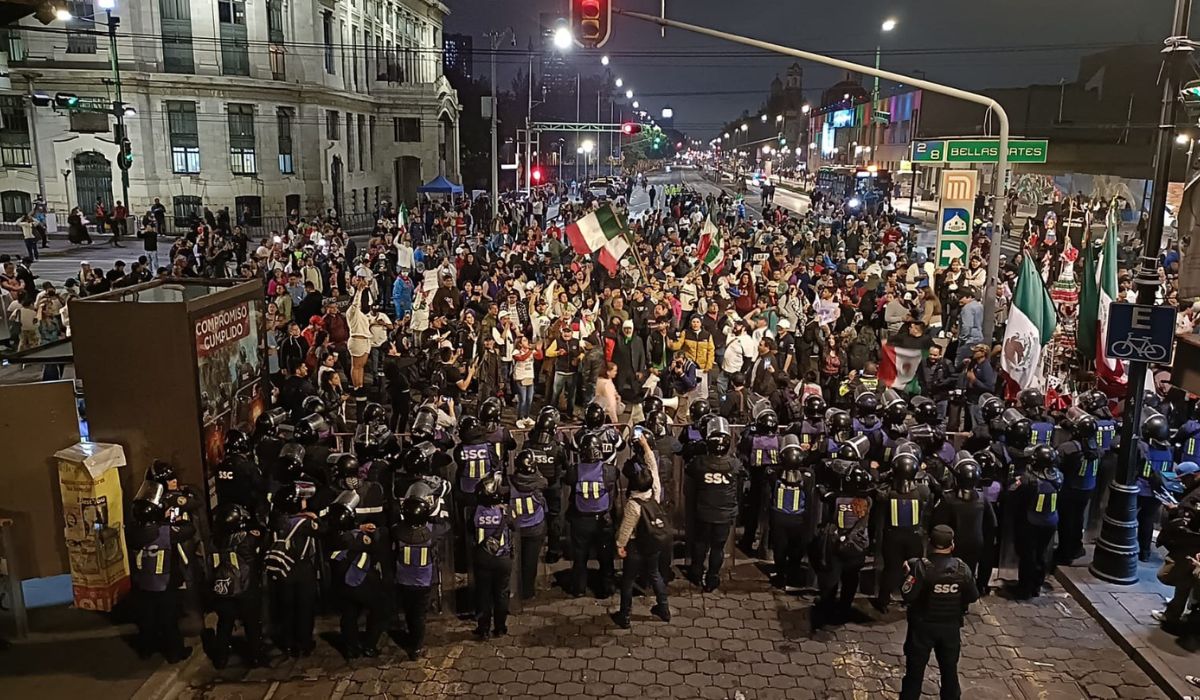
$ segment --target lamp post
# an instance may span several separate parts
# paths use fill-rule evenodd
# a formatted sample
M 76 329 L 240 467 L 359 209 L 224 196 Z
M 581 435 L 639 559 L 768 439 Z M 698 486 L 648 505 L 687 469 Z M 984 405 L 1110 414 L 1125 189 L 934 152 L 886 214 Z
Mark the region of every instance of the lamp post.
M 115 0 L 100 0 L 96 5 L 105 11 L 105 24 L 109 41 L 109 56 L 117 108 L 114 110 L 116 119 L 115 140 L 119 146 L 118 165 L 121 172 L 122 201 L 127 210 L 131 209 L 129 198 L 129 171 L 130 163 L 125 160 L 124 142 L 128 140 L 125 122 L 125 112 L 122 94 L 122 86 L 119 61 L 117 34 L 121 19 L 111 14 L 116 5 Z M 96 25 L 101 23 L 94 17 L 73 17 L 69 11 L 59 10 L 57 18 L 62 21 L 76 20 Z
M 887 18 L 881 25 L 881 33 L 891 32 L 897 25 L 897 21 L 893 18 Z M 875 56 L 875 69 L 880 71 L 881 59 L 881 46 L 882 36 L 877 44 Z M 877 74 L 874 78 L 872 96 L 873 101 L 878 99 L 879 93 L 879 77 Z
M 491 96 L 491 186 L 492 213 L 493 217 L 498 211 L 499 188 L 498 183 L 499 174 L 498 151 L 498 111 L 496 81 L 496 56 L 499 45 L 506 35 L 510 38 L 515 47 L 515 34 L 511 27 L 500 31 L 495 31 L 483 34 L 490 40 L 491 52 L 490 78 Z

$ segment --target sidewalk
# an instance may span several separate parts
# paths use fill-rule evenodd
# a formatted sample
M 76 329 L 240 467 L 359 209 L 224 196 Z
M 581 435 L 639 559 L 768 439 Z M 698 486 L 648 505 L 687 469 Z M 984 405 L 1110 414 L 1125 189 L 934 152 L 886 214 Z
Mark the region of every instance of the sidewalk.
M 1150 563 L 1139 563 L 1137 584 L 1130 586 L 1110 584 L 1094 577 L 1086 566 L 1057 567 L 1056 577 L 1080 604 L 1098 621 L 1115 643 L 1122 647 L 1143 670 L 1174 698 L 1200 697 L 1200 691 L 1183 679 L 1185 673 L 1195 674 L 1200 671 L 1200 655 L 1185 651 L 1176 644 L 1175 637 L 1161 630 L 1150 614 L 1152 610 L 1162 610 L 1171 596 L 1173 589 L 1158 582 L 1156 574 L 1162 562 L 1157 559 Z

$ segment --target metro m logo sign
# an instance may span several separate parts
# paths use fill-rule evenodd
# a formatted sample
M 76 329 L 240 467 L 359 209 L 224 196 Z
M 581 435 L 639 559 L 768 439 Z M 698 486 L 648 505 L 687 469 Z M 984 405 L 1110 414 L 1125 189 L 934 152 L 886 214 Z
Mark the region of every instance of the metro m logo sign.
M 952 201 L 956 202 L 969 201 L 973 203 L 977 189 L 978 173 L 973 170 L 942 170 L 941 197 L 943 202 Z

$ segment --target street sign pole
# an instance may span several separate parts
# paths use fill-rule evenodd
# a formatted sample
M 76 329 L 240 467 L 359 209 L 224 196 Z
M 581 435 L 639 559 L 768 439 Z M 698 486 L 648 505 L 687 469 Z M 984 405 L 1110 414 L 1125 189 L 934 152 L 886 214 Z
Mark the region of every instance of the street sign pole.
M 1117 473 L 1112 483 L 1100 533 L 1089 569 L 1098 578 L 1116 584 L 1130 585 L 1138 582 L 1137 503 L 1136 468 L 1139 457 L 1138 440 L 1148 364 L 1139 360 L 1128 363 L 1128 384 L 1126 406 L 1122 419 Z M 1162 78 L 1162 100 L 1148 232 L 1144 238 L 1139 270 L 1135 280 L 1138 290 L 1138 305 L 1154 306 L 1159 285 L 1157 255 L 1161 245 L 1174 135 L 1180 70 L 1188 61 L 1192 52 L 1187 36 L 1192 4 L 1191 0 L 1176 0 L 1172 33 L 1165 42 Z

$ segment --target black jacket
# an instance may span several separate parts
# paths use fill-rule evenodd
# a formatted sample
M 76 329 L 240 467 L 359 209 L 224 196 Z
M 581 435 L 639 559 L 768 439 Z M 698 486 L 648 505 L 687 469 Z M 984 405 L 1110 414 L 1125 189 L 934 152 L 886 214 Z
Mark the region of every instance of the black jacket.
M 694 505 L 697 521 L 708 523 L 730 523 L 736 518 L 738 507 L 738 496 L 743 470 L 741 462 L 733 456 L 702 455 L 692 459 L 686 466 L 688 500 Z

